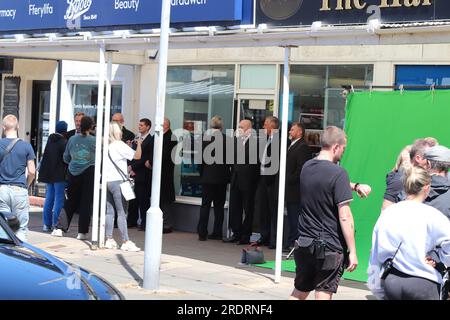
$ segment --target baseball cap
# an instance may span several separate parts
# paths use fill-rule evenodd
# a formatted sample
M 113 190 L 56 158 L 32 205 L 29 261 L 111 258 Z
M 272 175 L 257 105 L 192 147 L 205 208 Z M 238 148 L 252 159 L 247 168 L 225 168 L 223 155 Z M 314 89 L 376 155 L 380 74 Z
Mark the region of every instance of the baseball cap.
M 428 149 L 424 152 L 424 158 L 428 160 L 430 160 L 442 162 L 446 162 L 450 163 L 450 150 L 446 147 L 441 145 L 437 145 Z

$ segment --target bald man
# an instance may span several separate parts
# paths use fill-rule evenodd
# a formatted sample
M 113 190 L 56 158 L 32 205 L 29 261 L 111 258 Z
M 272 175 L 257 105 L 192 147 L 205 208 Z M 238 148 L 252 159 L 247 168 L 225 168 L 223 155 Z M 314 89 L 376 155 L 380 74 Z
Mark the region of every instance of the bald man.
M 112 121 L 118 122 L 120 125 L 122 129 L 122 141 L 126 143 L 130 146 L 131 146 L 133 139 L 134 141 L 135 135 L 135 134 L 124 127 L 124 119 L 122 114 L 120 113 L 115 113 L 112 117 Z
M 229 214 L 230 216 L 230 226 L 233 233 L 232 237 L 224 240 L 224 242 L 234 242 L 238 244 L 249 244 L 252 232 L 256 186 L 258 182 L 260 168 L 259 168 L 257 148 L 258 145 L 256 137 L 252 132 L 252 123 L 248 120 L 243 120 L 239 122 L 238 135 L 235 141 L 235 152 L 236 158 L 233 166 L 231 179 L 230 200 Z

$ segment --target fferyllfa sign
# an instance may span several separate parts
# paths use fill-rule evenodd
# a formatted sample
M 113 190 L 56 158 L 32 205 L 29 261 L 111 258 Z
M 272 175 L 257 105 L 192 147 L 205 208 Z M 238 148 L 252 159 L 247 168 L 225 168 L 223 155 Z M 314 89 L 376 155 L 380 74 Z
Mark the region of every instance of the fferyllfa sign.
M 0 32 L 4 33 L 11 32 L 18 32 L 22 33 L 44 31 L 65 31 L 72 29 L 117 29 L 136 26 L 147 27 L 158 27 L 160 22 L 162 0 L 0 0 Z M 172 8 L 171 22 L 175 25 L 206 25 L 250 23 L 253 0 L 171 0 Z
M 401 22 L 418 22 L 423 21 L 446 20 L 450 19 L 450 0 L 286 0 L 282 1 L 270 0 L 256 0 L 256 24 L 264 23 L 272 25 L 282 25 L 286 26 L 297 25 L 310 25 L 315 21 L 321 21 L 326 24 L 365 24 L 370 19 L 376 18 L 380 20 L 384 23 Z

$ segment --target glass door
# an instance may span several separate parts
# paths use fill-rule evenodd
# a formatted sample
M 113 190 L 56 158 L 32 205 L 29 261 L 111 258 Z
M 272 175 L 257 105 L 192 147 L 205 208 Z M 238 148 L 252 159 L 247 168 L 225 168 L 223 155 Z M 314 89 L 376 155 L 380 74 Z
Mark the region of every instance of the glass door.
M 274 97 L 270 96 L 260 96 L 256 95 L 254 96 L 239 96 L 238 102 L 239 110 L 237 120 L 237 124 L 242 120 L 246 119 L 251 120 L 253 124 L 253 128 L 258 132 L 258 130 L 263 128 L 265 118 L 274 115 Z

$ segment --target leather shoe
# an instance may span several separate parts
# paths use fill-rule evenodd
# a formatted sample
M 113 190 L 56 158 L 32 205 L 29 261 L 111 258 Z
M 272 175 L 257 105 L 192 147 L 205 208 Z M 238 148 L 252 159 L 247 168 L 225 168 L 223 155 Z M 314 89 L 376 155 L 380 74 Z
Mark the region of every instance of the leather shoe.
M 235 244 L 239 245 L 250 244 L 249 238 L 242 238 Z
M 260 238 L 260 239 L 256 241 L 257 245 L 262 246 L 269 246 L 269 241 L 264 239 L 265 238 Z
M 223 239 L 223 242 L 228 243 L 233 243 L 238 241 L 238 238 L 237 237 L 233 235 L 234 236 L 228 237 L 230 238 Z
M 276 249 L 276 246 L 274 245 L 268 245 L 268 249 Z
M 173 231 L 173 229 L 171 228 L 164 228 L 163 230 L 163 234 L 172 233 Z
M 208 239 L 217 240 L 221 240 L 224 238 L 220 235 L 214 234 L 210 234 L 208 237 Z
M 206 241 L 207 239 L 207 237 L 205 236 L 199 236 L 198 239 L 200 241 Z

